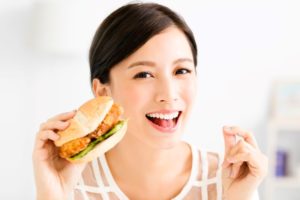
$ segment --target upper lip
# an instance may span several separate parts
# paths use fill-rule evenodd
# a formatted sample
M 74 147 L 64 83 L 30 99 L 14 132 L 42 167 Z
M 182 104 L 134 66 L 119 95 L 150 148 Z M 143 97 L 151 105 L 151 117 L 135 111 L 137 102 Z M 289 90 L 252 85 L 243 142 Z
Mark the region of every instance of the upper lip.
M 164 110 L 160 110 L 147 113 L 148 114 L 152 114 L 156 113 L 161 114 L 169 114 L 177 112 L 181 112 L 181 110 L 172 110 L 162 109 Z

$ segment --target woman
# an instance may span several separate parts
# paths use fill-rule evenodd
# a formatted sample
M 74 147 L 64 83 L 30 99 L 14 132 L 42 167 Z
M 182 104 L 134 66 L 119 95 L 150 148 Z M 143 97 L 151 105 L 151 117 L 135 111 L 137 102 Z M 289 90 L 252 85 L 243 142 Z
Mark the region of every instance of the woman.
M 90 63 L 92 90 L 95 96 L 107 95 L 112 96 L 116 103 L 120 104 L 125 110 L 125 117 L 130 119 L 127 132 L 122 141 L 112 149 L 89 164 L 71 164 L 58 157 L 53 143 L 58 137 L 56 131 L 65 129 L 69 126 L 68 120 L 72 118 L 76 111 L 57 115 L 41 125 L 40 129 L 37 135 L 33 156 L 37 194 L 37 199 L 47 199 L 56 200 L 69 198 L 74 199 L 163 199 L 213 199 L 248 200 L 252 199 L 257 188 L 267 171 L 267 159 L 260 151 L 252 135 L 237 127 L 224 127 L 225 155 L 224 160 L 214 153 L 207 153 L 198 149 L 187 143 L 180 140 L 193 105 L 196 91 L 196 79 L 197 49 L 193 34 L 188 26 L 178 15 L 168 8 L 157 4 L 145 3 L 134 3 L 123 6 L 107 17 L 98 29 L 94 37 L 90 52 Z M 236 143 L 236 135 L 244 138 Z

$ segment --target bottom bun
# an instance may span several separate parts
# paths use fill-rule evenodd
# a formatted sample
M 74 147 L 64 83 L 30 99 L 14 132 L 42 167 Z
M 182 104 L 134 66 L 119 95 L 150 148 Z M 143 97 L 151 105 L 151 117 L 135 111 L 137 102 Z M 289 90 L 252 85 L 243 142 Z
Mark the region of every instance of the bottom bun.
M 118 143 L 119 143 L 124 136 L 126 132 L 127 128 L 127 123 L 124 123 L 124 124 L 121 129 L 108 138 L 97 145 L 96 145 L 94 149 L 92 150 L 86 155 L 81 158 L 73 160 L 73 159 L 66 158 L 69 162 L 74 163 L 84 163 L 89 162 L 93 160 L 99 156 L 104 154 L 106 152 L 112 148 Z

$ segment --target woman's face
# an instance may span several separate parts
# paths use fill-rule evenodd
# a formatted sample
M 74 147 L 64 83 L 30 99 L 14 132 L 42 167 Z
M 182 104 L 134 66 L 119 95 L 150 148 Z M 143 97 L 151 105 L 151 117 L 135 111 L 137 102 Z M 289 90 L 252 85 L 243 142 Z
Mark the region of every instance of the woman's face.
M 129 57 L 118 64 L 111 70 L 109 87 L 110 93 L 114 100 L 124 108 L 125 113 L 125 117 L 129 119 L 128 130 L 125 137 L 138 140 L 144 144 L 156 148 L 169 148 L 175 145 L 179 141 L 193 104 L 196 92 L 196 79 L 195 68 L 191 49 L 185 36 L 178 28 L 172 27 L 153 37 L 139 49 Z

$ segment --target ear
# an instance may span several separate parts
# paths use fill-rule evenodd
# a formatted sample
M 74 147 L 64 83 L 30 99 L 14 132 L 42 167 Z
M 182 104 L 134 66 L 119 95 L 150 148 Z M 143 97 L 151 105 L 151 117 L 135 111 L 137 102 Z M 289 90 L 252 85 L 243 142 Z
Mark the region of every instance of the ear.
M 111 92 L 110 88 L 108 84 L 104 84 L 99 81 L 101 80 L 94 78 L 96 79 L 93 79 L 92 83 L 92 87 L 93 93 L 95 97 L 102 96 L 111 96 Z

